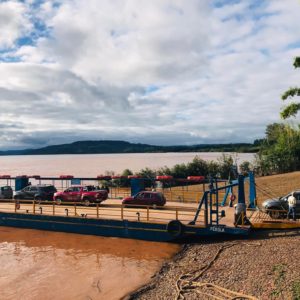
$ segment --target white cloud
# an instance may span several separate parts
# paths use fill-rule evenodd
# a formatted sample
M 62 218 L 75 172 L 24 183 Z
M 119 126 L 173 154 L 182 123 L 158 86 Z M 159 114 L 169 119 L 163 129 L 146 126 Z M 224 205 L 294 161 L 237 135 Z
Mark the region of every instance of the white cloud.
M 9 53 L 0 54 L 0 61 L 6 59 L 0 65 L 0 124 L 3 128 L 0 146 L 5 147 L 43 145 L 63 141 L 62 135 L 69 141 L 91 138 L 123 139 L 132 141 L 165 144 L 216 142 L 249 142 L 263 136 L 266 124 L 279 120 L 280 94 L 290 86 L 299 83 L 299 73 L 292 68 L 292 58 L 300 52 L 298 18 L 299 5 L 297 1 L 247 1 L 215 7 L 211 1 L 157 0 L 152 1 L 67 0 L 63 1 L 44 1 L 40 6 L 34 1 L 17 2 L 11 1 L 0 3 L 12 8 L 9 20 L 10 39 L 0 41 L 0 46 L 11 47 Z M 34 38 L 31 42 L 15 48 L 16 40 L 22 36 L 31 34 Z
M 46 60 L 52 59 L 64 67 L 69 69 L 92 82 L 104 81 L 118 85 L 139 84 L 143 85 L 155 82 L 166 83 L 178 78 L 184 78 L 198 71 L 204 63 L 203 54 L 209 47 L 207 32 L 209 26 L 207 1 L 202 2 L 190 0 L 189 5 L 185 5 L 185 1 L 113 1 L 103 1 L 91 0 L 87 3 L 80 1 L 65 1 L 52 19 L 48 21 L 48 25 L 53 27 L 52 38 L 48 40 L 44 40 L 38 44 L 38 50 L 42 52 Z
M 5 1 L 0 3 L 0 26 L 1 30 L 0 39 L 0 50 L 8 48 L 13 47 L 17 39 L 31 30 L 31 24 L 28 19 L 26 15 L 26 5 L 21 3 L 17 1 Z

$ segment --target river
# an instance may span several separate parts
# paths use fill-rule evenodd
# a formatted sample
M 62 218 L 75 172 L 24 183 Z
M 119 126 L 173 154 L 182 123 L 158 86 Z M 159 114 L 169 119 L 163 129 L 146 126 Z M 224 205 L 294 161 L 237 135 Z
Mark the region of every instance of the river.
M 148 282 L 153 274 L 159 269 L 163 261 L 171 257 L 180 247 L 173 244 L 148 242 L 126 239 L 108 238 L 24 229 L 0 227 L 0 264 L 1 268 L 0 277 L 0 300 L 25 299 L 47 300 L 57 299 L 61 300 L 72 299 L 119 299 L 131 291 Z
M 171 167 L 177 164 L 190 162 L 196 156 L 208 161 L 211 160 L 218 160 L 223 154 L 218 152 L 198 153 L 192 152 L 190 153 L 149 153 L 127 154 L 110 154 L 76 155 L 41 155 L 19 156 L 0 156 L 0 174 L 17 175 L 25 175 L 58 176 L 61 174 L 69 174 L 78 177 L 95 177 L 100 174 L 104 174 L 107 170 L 116 174 L 120 173 L 125 169 L 129 169 L 135 172 L 143 168 L 148 167 L 154 169 L 166 166 Z M 246 160 L 253 161 L 255 154 L 247 153 L 230 153 L 238 164 Z

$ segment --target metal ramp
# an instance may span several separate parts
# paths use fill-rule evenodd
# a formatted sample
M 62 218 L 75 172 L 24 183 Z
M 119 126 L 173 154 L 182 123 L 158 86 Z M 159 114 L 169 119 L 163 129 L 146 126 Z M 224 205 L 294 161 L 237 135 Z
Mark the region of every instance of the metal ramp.
M 256 229 L 300 229 L 300 221 L 299 219 L 295 221 L 294 221 L 287 219 L 287 212 L 285 211 L 281 211 L 280 217 L 276 218 L 270 216 L 270 210 L 265 211 L 257 210 L 256 210 L 251 213 L 249 217 L 249 221 L 251 222 L 251 228 Z

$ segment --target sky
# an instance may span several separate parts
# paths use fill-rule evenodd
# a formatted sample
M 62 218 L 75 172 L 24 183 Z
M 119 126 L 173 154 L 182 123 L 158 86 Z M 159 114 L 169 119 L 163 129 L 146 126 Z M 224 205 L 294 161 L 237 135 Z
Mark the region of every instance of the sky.
M 279 112 L 283 104 L 280 96 L 287 88 L 300 85 L 300 71 L 293 67 L 293 58 L 300 55 L 300 0 L 126 0 L 40 0 L 0 1 L 0 150 L 12 149 L 35 148 L 81 140 L 121 140 L 159 145 L 184 145 L 210 143 L 252 142 L 256 139 L 264 137 L 266 125 L 280 121 Z

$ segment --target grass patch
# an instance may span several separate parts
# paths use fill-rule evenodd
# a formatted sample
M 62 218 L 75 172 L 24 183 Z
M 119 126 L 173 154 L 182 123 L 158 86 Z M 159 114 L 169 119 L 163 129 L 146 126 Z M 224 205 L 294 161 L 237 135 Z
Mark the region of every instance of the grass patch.
M 300 300 L 300 282 L 298 279 L 296 282 L 295 280 L 292 284 L 292 292 L 293 298 L 291 299 L 296 300 Z
M 283 264 L 277 264 L 279 265 L 274 265 L 272 270 L 275 277 L 274 284 L 275 282 L 275 289 L 271 292 L 272 297 L 276 298 L 281 295 L 281 294 L 283 290 L 283 283 L 285 278 L 286 268 L 285 270 L 286 266 Z M 300 300 L 300 298 L 298 299 Z M 300 290 L 299 291 L 300 293 Z

